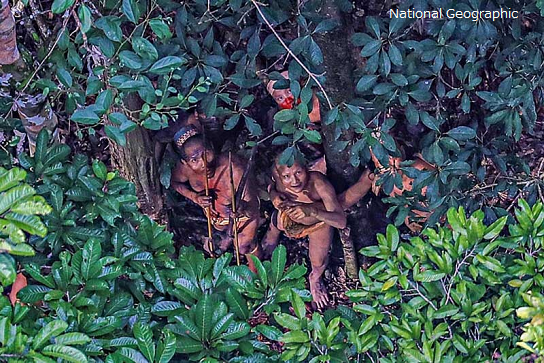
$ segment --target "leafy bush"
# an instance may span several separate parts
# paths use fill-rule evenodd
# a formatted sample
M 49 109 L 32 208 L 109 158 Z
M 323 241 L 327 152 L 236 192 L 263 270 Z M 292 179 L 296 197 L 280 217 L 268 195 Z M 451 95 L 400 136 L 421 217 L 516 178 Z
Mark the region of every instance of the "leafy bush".
M 522 341 L 517 343 L 520 346 L 532 352 L 540 355 L 540 360 L 544 359 L 544 296 L 538 292 L 533 294 L 524 294 L 523 297 L 525 301 L 529 306 L 525 306 L 517 309 L 517 314 L 519 318 L 526 319 L 531 318 L 531 321 L 523 327 L 524 332 L 521 336 Z
M 34 251 L 30 245 L 26 243 L 27 237 L 26 233 L 43 237 L 47 234 L 46 227 L 39 216 L 51 213 L 51 208 L 42 196 L 36 195 L 36 190 L 24 182 L 27 175 L 25 171 L 19 168 L 5 169 L 0 166 L 0 288 L 11 285 L 16 278 L 15 260 L 9 255 L 22 256 L 34 256 Z
M 421 236 L 403 240 L 394 226 L 388 226 L 386 235 L 378 234 L 378 245 L 364 248 L 361 253 L 377 260 L 369 269 L 360 271 L 359 278 L 361 286 L 346 293 L 355 303 L 352 307 L 340 306 L 334 311 L 328 311 L 322 316 L 316 312 L 308 319 L 301 299 L 294 295 L 291 300 L 295 316 L 276 312 L 275 321 L 290 332 L 285 334 L 269 328 L 264 328 L 268 338 L 286 344 L 282 358 L 297 361 L 343 362 L 352 359 L 386 362 L 439 362 L 492 361 L 517 362 L 528 353 L 517 346 L 522 323 L 513 312 L 524 305 L 523 296 L 531 289 L 541 292 L 544 282 L 543 276 L 544 256 L 540 249 L 544 217 L 543 203 L 537 203 L 531 208 L 521 199 L 516 213 L 516 222 L 509 225 L 509 235 L 500 235 L 508 220 L 505 216 L 489 226 L 483 225 L 483 212 L 477 211 L 467 218 L 463 208 L 448 210 L 448 227 L 426 228 Z M 534 307 L 517 310 L 522 318 L 535 317 L 522 339 L 535 342 L 534 349 L 539 349 L 541 323 L 540 300 L 536 296 L 527 300 Z

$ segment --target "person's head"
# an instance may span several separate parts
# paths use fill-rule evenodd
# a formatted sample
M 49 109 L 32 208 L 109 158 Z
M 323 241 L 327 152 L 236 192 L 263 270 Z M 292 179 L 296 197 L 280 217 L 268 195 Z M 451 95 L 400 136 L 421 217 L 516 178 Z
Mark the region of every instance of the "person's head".
M 205 153 L 208 166 L 208 174 L 213 174 L 214 169 L 215 154 L 212 148 L 208 145 L 206 145 L 202 136 L 198 132 L 194 126 L 190 125 L 181 129 L 176 134 L 174 139 L 176 147 L 181 159 L 181 162 L 186 165 L 197 174 L 204 174 L 206 170 L 205 168 L 204 153 Z
M 268 93 L 272 96 L 281 109 L 292 109 L 294 105 L 294 97 L 289 88 L 281 89 L 275 89 L 274 86 L 277 81 L 273 80 L 270 80 L 267 85 L 267 89 Z M 289 79 L 288 71 L 285 71 L 280 74 L 287 79 Z
M 307 185 L 309 178 L 309 173 L 305 165 L 300 162 L 295 160 L 292 166 L 285 165 L 281 165 L 278 157 L 275 161 L 274 165 L 273 172 L 274 179 L 282 184 L 285 188 L 294 192 L 299 193 L 305 189 Z

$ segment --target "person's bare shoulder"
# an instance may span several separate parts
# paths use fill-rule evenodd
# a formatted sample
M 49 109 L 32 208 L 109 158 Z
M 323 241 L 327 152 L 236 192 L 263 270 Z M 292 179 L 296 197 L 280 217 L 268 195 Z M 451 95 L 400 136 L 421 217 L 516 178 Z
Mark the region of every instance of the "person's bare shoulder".
M 335 194 L 334 188 L 325 175 L 319 172 L 315 172 L 311 171 L 313 172 L 309 172 L 309 184 L 311 188 L 317 195 L 321 195 L 323 193 L 331 193 Z
M 185 182 L 188 180 L 188 176 L 186 175 L 185 168 L 184 168 L 182 163 L 178 162 L 172 171 L 172 175 L 171 177 L 172 181 L 179 182 Z

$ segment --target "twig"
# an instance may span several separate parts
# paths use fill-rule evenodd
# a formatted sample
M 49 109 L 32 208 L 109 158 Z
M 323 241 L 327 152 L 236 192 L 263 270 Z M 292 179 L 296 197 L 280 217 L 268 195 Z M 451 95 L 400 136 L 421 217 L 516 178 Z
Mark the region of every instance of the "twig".
M 329 97 L 322 85 L 317 78 L 314 73 L 309 70 L 304 64 L 289 48 L 273 27 L 269 21 L 265 16 L 257 2 L 255 0 L 251 0 L 256 9 L 263 19 L 266 24 L 284 48 L 295 60 L 309 75 L 316 83 L 322 92 L 327 102 L 329 109 L 332 109 L 333 107 Z
M 435 311 L 438 310 L 436 306 L 434 305 L 432 301 L 428 299 L 425 295 L 420 292 L 419 287 L 418 285 L 413 283 L 412 281 L 408 280 L 409 284 L 416 290 L 420 297 L 422 297 L 428 304 L 432 305 L 431 306 Z
M 446 292 L 446 304 L 451 299 L 450 295 L 453 284 L 454 279 L 460 271 L 460 269 L 465 263 L 466 259 L 472 256 L 477 246 L 474 246 L 472 250 L 467 254 L 464 257 L 459 264 L 456 264 L 456 266 L 454 274 L 451 278 L 450 281 L 448 288 Z

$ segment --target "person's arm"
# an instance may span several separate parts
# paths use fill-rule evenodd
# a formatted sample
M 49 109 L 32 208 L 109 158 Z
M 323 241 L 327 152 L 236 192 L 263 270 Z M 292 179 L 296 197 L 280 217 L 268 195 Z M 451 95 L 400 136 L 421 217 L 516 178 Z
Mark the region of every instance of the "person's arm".
M 324 176 L 318 176 L 315 181 L 315 188 L 320 198 L 325 209 L 320 208 L 321 203 L 317 202 L 312 204 L 296 206 L 287 209 L 288 215 L 294 220 L 298 220 L 309 217 L 325 223 L 335 228 L 342 229 L 346 227 L 347 223 L 347 218 L 338 201 L 333 186 L 326 180 Z
M 212 197 L 208 196 L 202 195 L 194 191 L 188 186 L 185 183 L 189 180 L 184 174 L 179 164 L 172 172 L 171 182 L 171 186 L 180 194 L 184 197 L 204 208 L 211 206 L 212 201 Z

